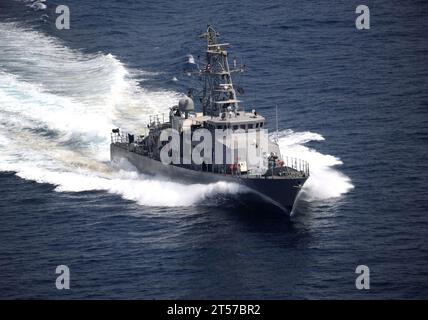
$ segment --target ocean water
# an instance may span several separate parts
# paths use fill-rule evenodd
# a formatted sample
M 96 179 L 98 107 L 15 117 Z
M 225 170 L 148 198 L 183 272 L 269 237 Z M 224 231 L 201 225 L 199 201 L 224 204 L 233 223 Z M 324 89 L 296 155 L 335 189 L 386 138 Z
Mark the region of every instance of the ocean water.
M 166 299 L 217 298 L 227 299 L 428 298 L 428 218 L 427 163 L 428 121 L 427 2 L 421 1 L 406 2 L 379 0 L 366 2 L 371 11 L 371 30 L 358 31 L 355 27 L 357 1 L 217 1 L 132 1 L 96 0 L 36 1 L 0 0 L 0 298 Z M 247 72 L 235 80 L 245 88 L 244 104 L 267 117 L 271 131 L 275 126 L 275 104 L 279 111 L 279 143 L 283 154 L 308 160 L 312 173 L 299 198 L 291 219 L 269 203 L 254 203 L 252 195 L 234 184 L 184 185 L 158 177 L 149 177 L 109 162 L 110 129 L 117 126 L 136 132 L 146 123 L 148 115 L 167 111 L 195 82 L 183 72 L 200 64 L 204 42 L 198 38 L 208 23 L 214 23 L 224 41 L 231 43 L 230 56 L 247 65 Z M 61 3 L 70 6 L 71 30 L 55 29 L 55 7 Z M 56 290 L 55 267 L 67 264 L 71 274 L 71 290 Z M 367 265 L 370 269 L 370 290 L 356 290 L 356 266 Z

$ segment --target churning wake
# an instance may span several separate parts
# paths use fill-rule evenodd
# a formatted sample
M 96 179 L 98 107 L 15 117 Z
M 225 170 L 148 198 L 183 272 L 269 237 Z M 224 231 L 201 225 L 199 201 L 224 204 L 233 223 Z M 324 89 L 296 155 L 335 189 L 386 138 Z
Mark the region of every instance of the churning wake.
M 148 206 L 189 206 L 218 193 L 237 193 L 243 191 L 237 184 L 221 182 L 207 185 L 185 185 L 139 174 L 131 168 L 117 167 L 109 162 L 110 129 L 116 126 L 138 132 L 147 122 L 148 115 L 167 111 L 180 97 L 178 93 L 165 90 L 146 90 L 137 84 L 139 79 L 151 76 L 143 72 L 126 68 L 118 59 L 109 54 L 85 54 L 67 47 L 56 39 L 12 23 L 0 23 L 0 171 L 13 171 L 21 178 L 54 185 L 57 192 L 73 192 L 103 190 Z M 325 199 L 339 196 L 352 188 L 351 180 L 333 167 L 341 163 L 338 158 L 322 154 L 303 145 L 310 140 L 324 140 L 319 134 L 283 131 L 279 140 L 282 152 L 310 162 L 312 175 L 305 186 L 304 195 L 307 199 Z

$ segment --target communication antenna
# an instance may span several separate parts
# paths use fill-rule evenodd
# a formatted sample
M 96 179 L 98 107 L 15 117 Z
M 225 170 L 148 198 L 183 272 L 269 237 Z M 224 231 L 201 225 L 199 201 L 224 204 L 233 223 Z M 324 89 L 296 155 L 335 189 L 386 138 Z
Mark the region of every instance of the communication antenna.
M 276 103 L 276 142 L 278 142 L 278 107 Z

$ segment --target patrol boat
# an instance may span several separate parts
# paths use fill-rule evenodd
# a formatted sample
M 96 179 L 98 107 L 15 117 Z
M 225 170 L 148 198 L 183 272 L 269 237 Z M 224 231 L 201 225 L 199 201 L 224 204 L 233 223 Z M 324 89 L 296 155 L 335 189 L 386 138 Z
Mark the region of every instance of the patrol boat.
M 125 159 L 143 173 L 151 175 L 159 175 L 188 184 L 199 183 L 213 183 L 221 181 L 237 183 L 245 186 L 260 196 L 260 200 L 268 201 L 291 214 L 297 196 L 310 174 L 308 163 L 302 160 L 281 155 L 277 139 L 268 135 L 265 127 L 266 119 L 255 110 L 247 111 L 237 96 L 241 89 L 235 90 L 231 76 L 235 72 L 243 72 L 242 68 L 229 69 L 228 54 L 226 47 L 230 44 L 218 42 L 219 35 L 210 24 L 206 32 L 201 35 L 206 41 L 206 60 L 203 66 L 196 71 L 202 80 L 202 91 L 197 95 L 201 111 L 196 113 L 193 93 L 189 92 L 187 96 L 179 100 L 176 106 L 171 107 L 168 115 L 163 114 L 150 116 L 148 125 L 143 134 L 137 135 L 125 132 L 117 128 L 112 130 L 110 149 L 112 162 Z M 201 139 L 211 147 L 196 152 L 202 159 L 188 159 Z M 179 138 L 179 142 L 173 138 L 172 131 Z M 169 133 L 165 140 L 165 131 Z M 192 139 L 197 135 L 200 139 Z M 222 148 L 213 148 L 214 145 Z M 218 132 L 222 133 L 219 137 Z

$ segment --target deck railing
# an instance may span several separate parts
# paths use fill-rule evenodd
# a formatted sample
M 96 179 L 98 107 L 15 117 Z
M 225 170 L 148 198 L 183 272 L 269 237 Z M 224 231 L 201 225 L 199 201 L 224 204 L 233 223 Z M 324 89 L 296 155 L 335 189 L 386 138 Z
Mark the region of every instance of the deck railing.
M 159 125 L 165 123 L 169 121 L 169 115 L 168 117 L 165 113 L 161 113 L 159 114 L 149 115 L 149 126 L 154 126 Z
M 122 131 L 118 132 L 112 132 L 111 135 L 111 143 L 119 143 L 128 144 L 132 142 L 137 142 L 137 140 L 138 138 L 134 136 L 134 135 L 127 132 L 123 132 Z
M 306 173 L 308 176 L 310 172 L 309 168 L 309 164 L 307 161 L 297 158 L 290 157 L 286 156 L 283 160 L 285 166 L 293 169 L 300 172 L 305 173 Z
M 274 171 L 278 170 L 278 168 L 286 168 L 282 171 L 288 174 L 292 174 L 293 172 L 303 174 L 308 177 L 310 173 L 309 163 L 301 159 L 287 156 L 282 159 L 280 159 L 275 162 L 275 166 L 269 165 L 269 160 L 266 158 L 262 167 L 264 167 L 257 170 L 249 170 L 244 174 L 238 170 L 230 172 L 229 167 L 231 165 L 223 165 L 224 167 L 222 171 L 218 166 L 210 166 L 211 170 L 207 170 L 213 172 L 220 173 L 218 171 L 231 174 L 246 175 L 259 175 L 257 176 L 265 175 L 271 171 L 274 177 Z M 134 142 L 139 143 L 143 136 L 135 136 L 127 132 L 117 131 L 111 132 L 111 142 L 115 144 L 131 144 L 129 143 Z M 140 154 L 139 150 L 133 150 L 135 152 Z

